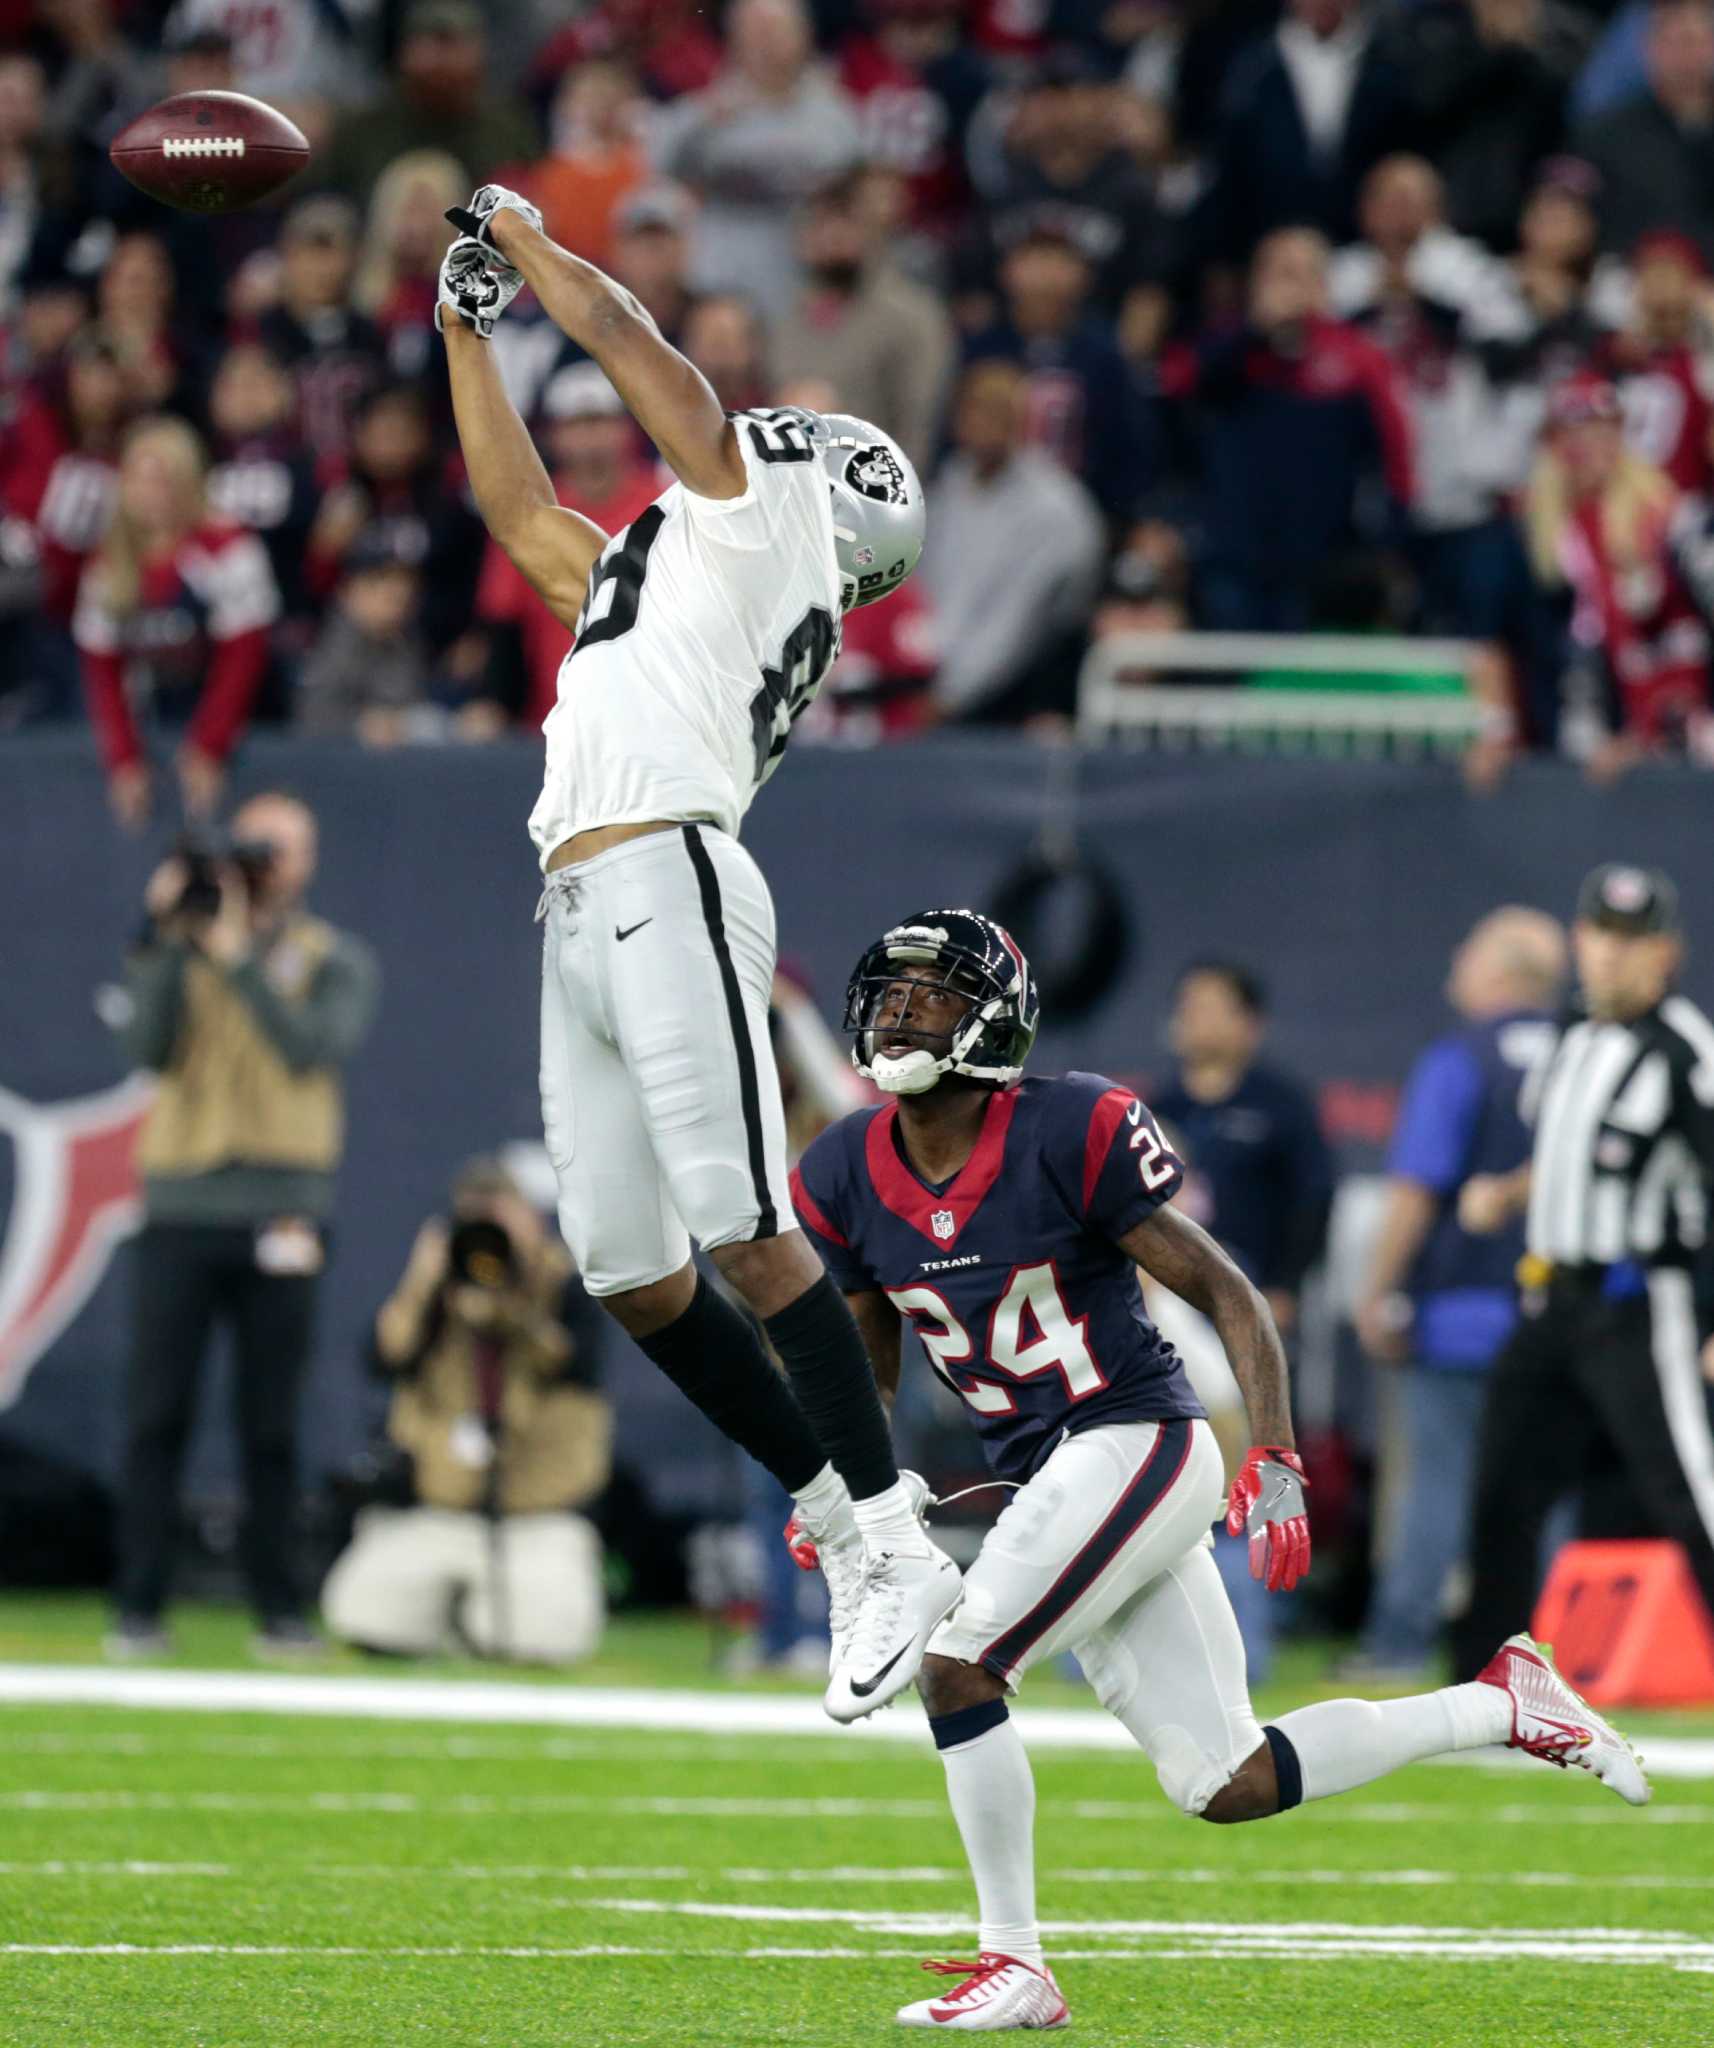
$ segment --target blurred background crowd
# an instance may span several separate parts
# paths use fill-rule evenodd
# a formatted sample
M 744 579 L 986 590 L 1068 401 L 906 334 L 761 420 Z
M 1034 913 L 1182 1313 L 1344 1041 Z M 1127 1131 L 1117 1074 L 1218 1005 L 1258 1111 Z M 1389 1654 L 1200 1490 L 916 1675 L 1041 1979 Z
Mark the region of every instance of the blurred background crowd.
M 235 743 L 253 721 L 387 745 L 535 727 L 551 699 L 564 638 L 485 539 L 461 479 L 432 312 L 446 206 L 489 177 L 526 190 L 559 240 L 621 277 L 734 408 L 791 401 L 867 414 L 899 438 L 929 482 L 930 542 L 922 574 L 896 601 L 851 620 L 820 730 L 866 744 L 946 721 L 1013 723 L 1068 713 L 1089 640 L 1153 629 L 1426 633 L 1465 642 L 1483 723 L 1468 766 L 1491 783 L 1519 748 L 1561 748 L 1605 778 L 1656 750 L 1714 759 L 1707 620 L 1714 609 L 1714 458 L 1707 374 L 1714 324 L 1714 6 L 1694 0 L 1090 0 L 552 0 L 7 0 L 0 7 L 0 723 L 86 720 L 123 820 L 147 815 L 167 756 L 184 805 L 208 813 Z M 316 147 L 311 168 L 272 205 L 214 220 L 169 213 L 119 180 L 105 146 L 161 94 L 210 87 L 252 92 L 292 113 Z M 660 469 L 602 379 L 524 298 L 494 344 L 566 501 L 616 530 L 660 488 Z

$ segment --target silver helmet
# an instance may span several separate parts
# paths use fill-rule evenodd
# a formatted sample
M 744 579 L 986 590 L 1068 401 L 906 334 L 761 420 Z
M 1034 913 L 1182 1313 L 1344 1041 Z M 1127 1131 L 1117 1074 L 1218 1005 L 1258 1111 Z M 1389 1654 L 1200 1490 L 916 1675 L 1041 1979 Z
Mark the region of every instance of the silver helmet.
M 843 610 L 848 611 L 884 599 L 913 572 L 921 555 L 925 529 L 925 504 L 921 484 L 908 457 L 893 439 L 873 425 L 854 416 L 834 413 L 805 415 L 832 489 L 835 539 Z

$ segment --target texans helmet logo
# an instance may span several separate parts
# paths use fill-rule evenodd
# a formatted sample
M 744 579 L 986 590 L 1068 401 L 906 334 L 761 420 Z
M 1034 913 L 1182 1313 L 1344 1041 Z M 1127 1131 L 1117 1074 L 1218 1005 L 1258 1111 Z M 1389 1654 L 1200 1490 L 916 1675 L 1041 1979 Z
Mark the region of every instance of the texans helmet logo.
M 909 501 L 904 471 L 887 447 L 876 444 L 861 450 L 852 457 L 846 468 L 846 481 L 855 492 L 875 502 L 902 506 Z
M 138 1131 L 153 1094 L 153 1083 L 135 1075 L 111 1090 L 61 1103 L 35 1104 L 0 1088 L 0 1130 L 11 1136 L 14 1154 L 14 1194 L 0 1243 L 0 1411 L 17 1401 L 33 1366 L 80 1312 L 106 1271 L 114 1249 L 141 1221 L 141 1194 L 134 1163 Z

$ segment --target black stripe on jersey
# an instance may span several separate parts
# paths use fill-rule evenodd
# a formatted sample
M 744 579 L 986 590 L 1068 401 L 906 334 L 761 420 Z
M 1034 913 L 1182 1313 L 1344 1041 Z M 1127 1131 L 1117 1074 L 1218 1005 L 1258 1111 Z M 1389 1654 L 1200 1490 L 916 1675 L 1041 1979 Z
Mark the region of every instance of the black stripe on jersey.
M 1065 1617 L 1136 1534 L 1182 1472 L 1190 1451 L 1192 1423 L 1184 1418 L 1161 1422 L 1155 1446 L 1114 1507 L 1033 1608 L 988 1645 L 978 1662 L 1004 1680 L 1030 1647 Z
M 746 1133 L 749 1163 L 758 1205 L 757 1241 L 779 1235 L 778 1219 L 767 1180 L 765 1143 L 756 1062 L 738 979 L 726 940 L 718 879 L 696 824 L 685 824 L 681 830 L 699 885 L 703 915 L 718 966 L 738 1064 L 741 1107 Z

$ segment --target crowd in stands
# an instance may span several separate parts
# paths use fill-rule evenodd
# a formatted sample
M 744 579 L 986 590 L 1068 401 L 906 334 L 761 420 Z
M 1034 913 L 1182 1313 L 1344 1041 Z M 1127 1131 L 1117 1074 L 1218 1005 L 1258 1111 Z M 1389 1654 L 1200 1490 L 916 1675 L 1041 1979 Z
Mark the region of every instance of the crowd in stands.
M 931 536 L 921 575 L 892 603 L 856 614 L 812 727 L 863 744 L 945 721 L 1019 722 L 1066 711 L 1088 636 L 1148 627 L 1419 632 L 1474 642 L 1485 729 L 1471 764 L 1492 779 L 1521 746 L 1559 747 L 1605 777 L 1656 751 L 1714 759 L 1709 631 L 1714 599 L 1714 0 L 936 0 L 271 0 L 0 0 L 0 726 L 85 717 L 123 820 L 147 817 L 166 760 L 192 814 L 217 803 L 230 750 L 255 720 L 384 745 L 536 727 L 568 640 L 485 537 L 463 482 L 433 312 L 447 207 L 487 178 L 527 191 L 559 240 L 622 278 L 732 408 L 793 403 L 865 414 L 897 435 L 928 483 Z M 289 111 L 315 144 L 312 165 L 276 202 L 216 219 L 167 211 L 121 181 L 105 152 L 122 125 L 168 91 L 246 90 Z M 524 297 L 495 333 L 503 373 L 566 502 L 616 530 L 662 487 L 662 472 L 600 373 Z

